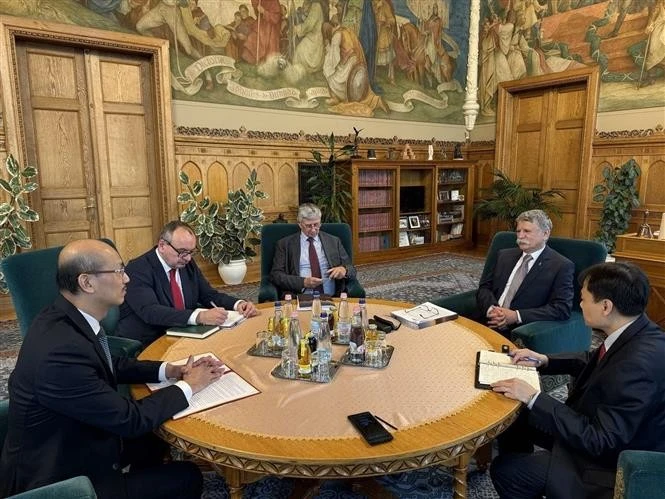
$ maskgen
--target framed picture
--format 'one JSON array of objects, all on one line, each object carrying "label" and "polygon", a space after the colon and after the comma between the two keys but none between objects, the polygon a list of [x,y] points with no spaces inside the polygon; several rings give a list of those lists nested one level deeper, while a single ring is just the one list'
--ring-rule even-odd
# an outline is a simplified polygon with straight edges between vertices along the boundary
[{"label": "framed picture", "polygon": [[450,193],[450,199],[453,201],[458,201],[459,199],[459,190],[452,190]]},{"label": "framed picture", "polygon": [[409,227],[412,229],[416,228],[420,228],[420,222],[418,216],[410,216],[408,217]]},{"label": "framed picture", "polygon": [[410,245],[408,235],[406,231],[401,231],[399,234],[399,247],[409,246]]},{"label": "framed picture", "polygon": [[445,201],[449,200],[449,191],[443,190],[438,192],[438,201]]},{"label": "framed picture", "polygon": [[406,217],[400,217],[399,223],[399,227],[400,229],[404,229],[408,228],[408,222]]}]

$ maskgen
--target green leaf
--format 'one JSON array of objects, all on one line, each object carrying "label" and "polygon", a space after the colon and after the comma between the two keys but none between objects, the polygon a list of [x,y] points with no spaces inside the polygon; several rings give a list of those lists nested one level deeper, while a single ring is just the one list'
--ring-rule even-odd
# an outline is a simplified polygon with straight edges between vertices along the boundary
[{"label": "green leaf", "polygon": [[181,192],[177,197],[177,202],[183,204],[181,203],[185,203],[190,202],[194,200],[193,196],[188,192]]},{"label": "green leaf", "polygon": [[180,170],[179,173],[179,181],[184,184],[186,185],[189,184],[189,178],[187,174],[182,170]]}]

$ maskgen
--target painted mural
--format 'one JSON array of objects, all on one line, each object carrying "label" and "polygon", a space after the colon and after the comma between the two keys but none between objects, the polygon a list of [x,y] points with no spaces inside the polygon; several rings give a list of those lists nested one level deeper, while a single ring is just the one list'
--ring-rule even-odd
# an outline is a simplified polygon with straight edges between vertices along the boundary
[{"label": "painted mural", "polygon": [[496,113],[496,90],[499,82],[560,71],[585,65],[598,65],[600,69],[601,88],[599,110],[608,111],[665,106],[665,0],[548,0],[542,3],[537,0],[481,0],[481,16],[479,58],[479,99],[481,116],[479,122],[493,120]]},{"label": "painted mural", "polygon": [[[469,0],[0,0],[1,13],[161,37],[170,40],[173,96],[178,99],[306,112],[455,124],[461,124],[468,49]],[[587,65],[599,65],[601,73],[600,112],[665,106],[665,0],[481,0],[478,97],[480,105],[479,123],[495,121],[498,83]]]}]

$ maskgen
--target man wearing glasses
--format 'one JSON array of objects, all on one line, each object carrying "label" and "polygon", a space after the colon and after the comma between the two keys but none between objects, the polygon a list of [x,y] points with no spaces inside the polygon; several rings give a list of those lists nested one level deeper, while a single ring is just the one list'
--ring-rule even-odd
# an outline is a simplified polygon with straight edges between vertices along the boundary
[{"label": "man wearing glasses", "polygon": [[297,218],[301,232],[281,238],[277,243],[269,280],[277,287],[280,294],[311,292],[315,290],[330,296],[338,296],[345,290],[348,279],[355,279],[356,271],[339,238],[321,231],[321,210],[315,205],[307,202],[299,207]]},{"label": "man wearing glasses", "polygon": [[193,258],[196,253],[196,236],[188,225],[179,221],[171,221],[165,225],[160,234],[157,246],[128,263],[126,271],[130,278],[125,301],[120,308],[120,316],[117,334],[138,340],[147,345],[162,335],[168,327],[200,324],[211,325],[220,325],[226,320],[229,310],[234,310],[248,317],[256,315],[257,311],[253,303],[216,291],[205,278]]},{"label": "man wearing glasses", "polygon": [[[184,367],[167,363],[112,357],[101,321],[111,308],[123,302],[128,281],[121,257],[111,245],[98,240],[77,240],[67,244],[58,256],[57,283],[60,294],[52,304],[42,310],[33,321],[25,338],[8,385],[10,403],[7,435],[0,459],[0,498],[84,474],[90,479],[99,499],[160,498],[200,498],[203,478],[195,463],[181,461],[163,464],[169,447],[152,433],[160,424],[187,407],[191,396],[222,376],[222,364],[210,358],[189,361]],[[169,377],[177,383],[136,401],[117,392],[117,383],[138,383],[163,381]]]}]

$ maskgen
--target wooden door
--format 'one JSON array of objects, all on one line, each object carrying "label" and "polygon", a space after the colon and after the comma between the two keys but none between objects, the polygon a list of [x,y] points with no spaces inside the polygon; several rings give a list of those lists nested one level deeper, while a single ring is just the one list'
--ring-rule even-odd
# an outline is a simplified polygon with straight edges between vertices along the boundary
[{"label": "wooden door", "polygon": [[587,172],[590,166],[592,137],[594,132],[598,86],[597,69],[585,68],[580,70],[526,79],[502,84],[499,95],[499,114],[497,122],[497,168],[528,187],[539,187],[545,190],[557,189],[563,192],[565,198],[556,201],[562,212],[562,218],[553,217],[555,235],[566,237],[579,237],[583,235],[584,227],[583,217],[588,198]]},{"label": "wooden door", "polygon": [[39,166],[39,188],[33,198],[34,207],[42,216],[34,231],[36,248],[63,244],[70,240],[83,237],[110,237],[115,241],[122,256],[126,259],[136,256],[151,246],[163,221],[159,207],[159,184],[155,146],[154,99],[150,85],[150,60],[143,55],[129,55],[19,41],[16,46],[26,150],[29,163]]}]

